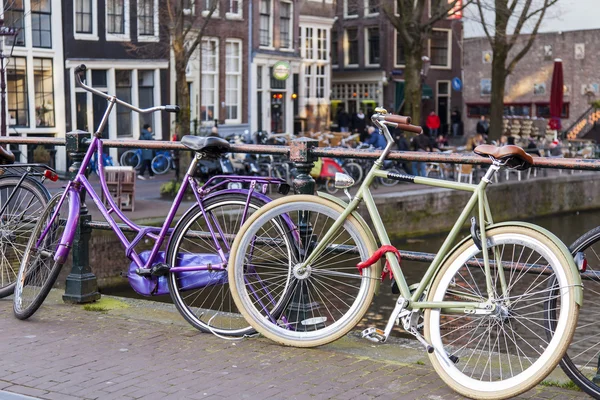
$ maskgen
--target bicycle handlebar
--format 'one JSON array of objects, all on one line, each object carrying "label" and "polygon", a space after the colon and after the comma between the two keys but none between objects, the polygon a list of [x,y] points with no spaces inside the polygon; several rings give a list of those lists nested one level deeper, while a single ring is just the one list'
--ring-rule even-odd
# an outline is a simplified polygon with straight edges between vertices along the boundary
[{"label": "bicycle handlebar", "polygon": [[136,107],[113,96],[100,91],[83,83],[84,76],[87,69],[86,65],[82,64],[75,68],[74,73],[77,85],[85,90],[108,100],[116,103],[132,110],[138,113],[143,114],[152,113],[158,111],[174,112],[177,113],[181,110],[178,105],[171,105],[157,106],[143,109]]}]

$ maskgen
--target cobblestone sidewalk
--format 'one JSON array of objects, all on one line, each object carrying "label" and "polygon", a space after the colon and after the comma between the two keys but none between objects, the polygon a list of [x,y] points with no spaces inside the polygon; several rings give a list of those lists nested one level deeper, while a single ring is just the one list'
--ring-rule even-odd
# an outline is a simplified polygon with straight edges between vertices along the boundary
[{"label": "cobblestone sidewalk", "polygon": [[[62,304],[59,294],[55,294],[29,321],[18,321],[12,315],[12,299],[0,299],[0,399],[3,391],[45,399],[235,399],[450,399],[461,398],[444,385],[429,365],[425,352],[399,342],[377,346],[351,337],[317,349],[300,349],[281,347],[263,338],[255,338],[232,342],[199,332],[189,327],[170,305],[158,305],[154,302],[126,300],[126,307],[104,312],[85,311],[82,307]],[[582,392],[544,386],[539,386],[520,397],[538,399],[566,399],[587,398]]]}]

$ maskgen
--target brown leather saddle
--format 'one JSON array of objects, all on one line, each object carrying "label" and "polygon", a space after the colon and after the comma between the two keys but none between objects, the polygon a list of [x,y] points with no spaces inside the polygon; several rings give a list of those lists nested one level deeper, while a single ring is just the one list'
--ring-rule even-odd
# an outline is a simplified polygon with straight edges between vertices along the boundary
[{"label": "brown leather saddle", "polygon": [[499,161],[505,166],[512,169],[521,170],[525,170],[529,168],[533,165],[533,157],[525,152],[521,147],[513,145],[509,145],[501,147],[496,147],[498,146],[484,144],[477,146],[474,150],[475,153],[481,156],[487,156]]},{"label": "brown leather saddle", "polygon": [[0,165],[14,164],[15,160],[15,156],[11,151],[0,146]]}]

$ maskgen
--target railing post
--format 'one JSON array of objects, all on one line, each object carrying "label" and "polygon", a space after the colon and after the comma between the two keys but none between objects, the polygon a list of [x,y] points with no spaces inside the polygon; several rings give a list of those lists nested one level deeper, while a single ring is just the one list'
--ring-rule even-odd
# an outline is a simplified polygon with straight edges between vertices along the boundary
[{"label": "railing post", "polygon": [[[89,242],[92,229],[88,225],[91,220],[91,217],[85,204],[85,190],[81,190],[81,204],[79,221],[73,243],[72,254],[72,269],[66,280],[65,294],[63,296],[63,301],[73,303],[88,303],[100,299],[96,277],[91,271],[89,264]],[[66,134],[66,152],[71,158],[73,162],[68,171],[69,179],[73,179],[76,175],[80,167],[88,146],[84,142],[84,140],[90,138],[90,133],[78,130]]]},{"label": "railing post", "polygon": [[314,139],[304,138],[293,139],[290,148],[290,161],[292,161],[297,169],[298,173],[293,181],[294,191],[297,194],[314,194],[315,184],[314,179],[310,176],[310,172],[314,165],[315,158],[312,155],[311,149],[318,147],[318,141]]}]

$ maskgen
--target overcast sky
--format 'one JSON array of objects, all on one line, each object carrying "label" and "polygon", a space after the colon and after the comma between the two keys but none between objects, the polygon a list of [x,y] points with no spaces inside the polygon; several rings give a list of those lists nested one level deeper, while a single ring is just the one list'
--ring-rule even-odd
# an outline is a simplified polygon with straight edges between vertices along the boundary
[{"label": "overcast sky", "polygon": [[[592,29],[600,29],[600,0],[560,0],[550,11],[550,15],[545,18],[540,29],[541,32],[549,32]],[[476,9],[465,10],[464,29],[465,37],[470,37],[485,36],[479,21],[473,20],[477,14]],[[486,16],[486,21],[493,24],[493,12]]]}]

